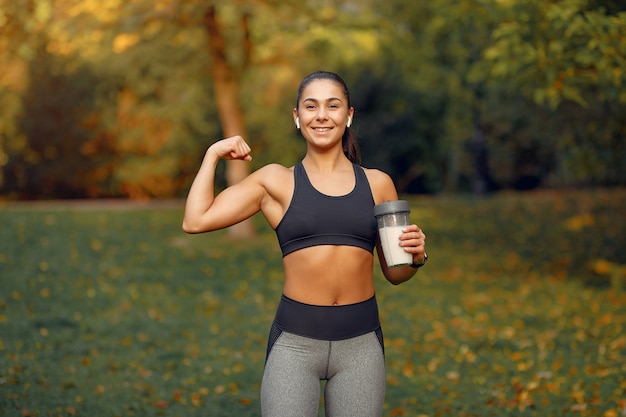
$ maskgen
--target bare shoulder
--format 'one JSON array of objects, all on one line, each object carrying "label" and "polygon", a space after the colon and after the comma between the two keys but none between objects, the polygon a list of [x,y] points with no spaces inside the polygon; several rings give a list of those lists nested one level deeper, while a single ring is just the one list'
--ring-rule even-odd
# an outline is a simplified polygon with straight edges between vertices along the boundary
[{"label": "bare shoulder", "polygon": [[286,211],[292,198],[294,187],[293,167],[288,168],[279,164],[268,164],[258,169],[253,174],[258,182],[265,190],[263,198],[260,201],[260,207],[263,214],[272,228],[276,227]]},{"label": "bare shoulder", "polygon": [[266,183],[279,183],[293,177],[293,167],[289,168],[282,165],[276,163],[272,163],[264,166],[255,171],[253,175],[257,177],[259,182]]},{"label": "bare shoulder", "polygon": [[367,177],[370,184],[381,184],[385,185],[393,184],[391,177],[386,173],[378,169],[367,168],[363,167]]},{"label": "bare shoulder", "polygon": [[292,173],[293,171],[293,166],[291,167],[286,167],[280,164],[276,163],[271,163],[266,165],[259,169],[262,170],[278,174],[283,174]]},{"label": "bare shoulder", "polygon": [[366,175],[376,203],[387,201],[395,200],[398,198],[396,189],[392,179],[388,174],[378,169],[364,168],[365,173]]},{"label": "bare shoulder", "polygon": [[293,171],[293,167],[286,167],[280,164],[272,163],[264,166],[255,171],[250,177],[254,176],[254,180],[260,184],[272,198],[276,199],[281,201],[290,198],[294,186]]}]

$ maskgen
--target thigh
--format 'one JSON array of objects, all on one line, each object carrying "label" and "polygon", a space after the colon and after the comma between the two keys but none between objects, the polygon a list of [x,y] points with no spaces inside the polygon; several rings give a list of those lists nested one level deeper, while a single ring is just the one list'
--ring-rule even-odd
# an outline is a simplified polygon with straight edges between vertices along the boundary
[{"label": "thigh", "polygon": [[330,359],[330,373],[325,389],[325,398],[326,416],[331,417],[381,417],[385,394],[386,380],[383,348],[375,331],[361,336],[337,342],[332,342],[332,353]]},{"label": "thigh", "polygon": [[271,347],[267,358],[261,388],[261,399],[262,415],[266,417],[317,417],[319,408],[320,388],[320,372],[325,371],[325,365],[328,352],[328,342],[311,339],[283,332]]}]

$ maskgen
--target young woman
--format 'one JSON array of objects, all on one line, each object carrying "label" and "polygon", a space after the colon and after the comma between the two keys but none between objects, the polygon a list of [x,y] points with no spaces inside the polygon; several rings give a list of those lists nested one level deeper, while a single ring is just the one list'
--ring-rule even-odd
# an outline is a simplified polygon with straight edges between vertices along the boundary
[{"label": "young woman", "polygon": [[325,415],[332,417],[381,417],[386,385],[383,342],[373,281],[374,251],[376,247],[383,274],[394,285],[410,279],[426,261],[425,235],[417,225],[407,226],[397,243],[413,256],[413,266],[387,267],[379,242],[373,208],[375,204],[399,199],[394,184],[388,175],[378,170],[362,168],[358,163],[358,150],[350,129],[354,114],[346,84],[337,74],[317,71],[303,79],[298,90],[293,116],[295,125],[307,142],[307,152],[302,161],[289,168],[276,164],[267,165],[215,196],[214,189],[215,168],[220,159],[251,161],[250,148],[243,138],[236,136],[219,141],[209,147],[189,193],[183,221],[183,231],[190,233],[208,232],[233,225],[260,211],[276,233],[283,254],[284,278],[283,292],[270,333],[261,391],[262,415],[266,417],[315,417],[318,413],[321,380],[325,381]]}]

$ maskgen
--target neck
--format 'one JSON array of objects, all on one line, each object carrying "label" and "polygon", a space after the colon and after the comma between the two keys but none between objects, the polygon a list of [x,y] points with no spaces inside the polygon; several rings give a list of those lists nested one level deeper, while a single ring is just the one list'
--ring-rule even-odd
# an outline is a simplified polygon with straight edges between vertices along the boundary
[{"label": "neck", "polygon": [[306,168],[320,172],[331,172],[344,169],[351,168],[353,163],[344,155],[343,151],[339,154],[335,154],[331,155],[327,154],[317,154],[309,152],[308,151],[302,161]]}]

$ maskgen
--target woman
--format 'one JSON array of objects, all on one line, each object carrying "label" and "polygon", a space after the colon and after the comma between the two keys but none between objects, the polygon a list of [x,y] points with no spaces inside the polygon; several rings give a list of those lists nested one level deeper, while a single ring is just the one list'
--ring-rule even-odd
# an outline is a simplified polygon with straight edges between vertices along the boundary
[{"label": "woman", "polygon": [[276,164],[266,165],[214,197],[214,178],[216,165],[220,159],[251,161],[250,148],[243,138],[237,136],[221,140],[210,146],[190,190],[185,209],[183,228],[187,233],[200,233],[228,227],[261,211],[277,235],[283,255],[284,277],[283,292],[270,333],[261,391],[262,415],[266,417],[299,417],[318,416],[320,381],[325,380],[325,415],[333,417],[381,417],[385,391],[384,349],[373,282],[374,246],[377,250],[384,276],[394,285],[410,279],[426,260],[425,235],[417,225],[407,226],[397,243],[413,256],[414,265],[390,268],[386,266],[378,238],[373,210],[374,204],[399,199],[391,178],[383,172],[358,166],[358,150],[350,129],[354,114],[346,84],[338,75],[327,72],[316,72],[306,77],[299,87],[293,115],[295,125],[307,142],[307,153],[301,162],[289,168]]}]

